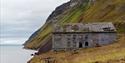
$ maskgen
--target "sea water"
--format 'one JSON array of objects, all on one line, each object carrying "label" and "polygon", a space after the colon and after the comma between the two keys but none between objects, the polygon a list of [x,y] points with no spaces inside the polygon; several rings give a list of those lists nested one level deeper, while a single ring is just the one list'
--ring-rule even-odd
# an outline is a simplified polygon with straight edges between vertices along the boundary
[{"label": "sea water", "polygon": [[0,63],[28,63],[26,62],[32,58],[31,54],[32,54],[36,51],[31,50],[27,50],[23,49],[23,46],[19,45],[0,45]]}]

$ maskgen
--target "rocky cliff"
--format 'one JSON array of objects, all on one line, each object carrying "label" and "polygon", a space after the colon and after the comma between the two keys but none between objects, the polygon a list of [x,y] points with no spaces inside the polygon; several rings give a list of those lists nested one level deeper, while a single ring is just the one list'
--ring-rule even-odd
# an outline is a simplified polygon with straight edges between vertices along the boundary
[{"label": "rocky cliff", "polygon": [[[37,31],[28,39],[24,45],[24,47],[30,49],[34,49],[36,50],[45,45],[46,45],[46,44],[51,42],[52,23],[57,23],[61,25],[61,24],[66,23],[76,23],[81,22],[79,23],[95,22],[113,22],[116,27],[117,27],[118,33],[124,33],[125,31],[125,4],[125,0],[70,0],[69,2],[65,3],[62,5],[56,8],[48,18],[46,21],[46,23]],[[43,49],[45,48],[44,46]]]}]

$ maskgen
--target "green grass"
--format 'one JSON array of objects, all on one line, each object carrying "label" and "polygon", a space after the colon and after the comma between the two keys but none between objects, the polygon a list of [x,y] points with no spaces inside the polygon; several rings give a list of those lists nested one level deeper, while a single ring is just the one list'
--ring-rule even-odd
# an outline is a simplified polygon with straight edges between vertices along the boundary
[{"label": "green grass", "polygon": [[81,5],[77,6],[70,11],[65,17],[64,15],[64,19],[63,17],[59,22],[63,23],[61,24],[66,23],[74,23],[78,22],[78,21],[80,17],[84,12],[87,8],[88,6],[88,2],[85,3]]}]

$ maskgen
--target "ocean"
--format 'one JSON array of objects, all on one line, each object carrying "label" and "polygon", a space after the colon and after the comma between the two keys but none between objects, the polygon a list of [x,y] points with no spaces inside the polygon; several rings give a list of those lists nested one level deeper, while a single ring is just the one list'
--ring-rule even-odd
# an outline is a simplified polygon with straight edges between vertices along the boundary
[{"label": "ocean", "polygon": [[0,45],[0,63],[28,63],[26,62],[32,58],[31,54],[32,54],[36,51],[30,50],[23,49],[23,46],[19,45],[12,45],[14,46],[10,45]]}]

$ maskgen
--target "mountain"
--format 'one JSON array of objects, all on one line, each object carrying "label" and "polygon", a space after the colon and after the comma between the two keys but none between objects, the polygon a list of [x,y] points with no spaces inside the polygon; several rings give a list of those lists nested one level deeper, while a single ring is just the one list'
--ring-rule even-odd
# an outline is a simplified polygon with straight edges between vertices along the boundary
[{"label": "mountain", "polygon": [[39,50],[40,53],[44,51],[50,50],[52,46],[51,45],[52,42],[51,37],[52,37],[51,33],[53,28],[52,25],[56,23],[60,24],[61,25],[67,23],[84,23],[101,22],[112,22],[115,26],[117,30],[118,38],[118,40],[113,44],[101,47],[89,48],[81,49],[76,52],[78,53],[71,52],[73,51],[67,52],[67,50],[64,54],[64,52],[60,52],[54,53],[51,51],[46,52],[48,53],[43,53],[35,56],[27,63],[44,63],[46,57],[54,57],[51,59],[55,59],[56,63],[125,63],[125,0],[71,0],[68,2],[63,4],[55,9],[52,13],[48,18],[46,21],[46,23],[38,30],[34,33],[32,35],[25,43],[24,46],[24,48],[30,49]]},{"label": "mountain", "polygon": [[52,42],[51,40],[52,24],[55,23],[57,23],[61,25],[65,23],[83,23],[100,22],[113,22],[113,23],[116,27],[118,31],[119,35],[121,33],[125,33],[125,28],[124,30],[125,26],[125,0],[71,0],[68,2],[63,4],[55,9],[52,13],[48,18],[46,21],[46,23],[38,30],[34,33],[32,35],[25,43],[24,46],[24,48],[33,49],[37,50],[38,49],[43,47],[43,51],[45,49],[44,45],[50,46],[48,45]]}]

